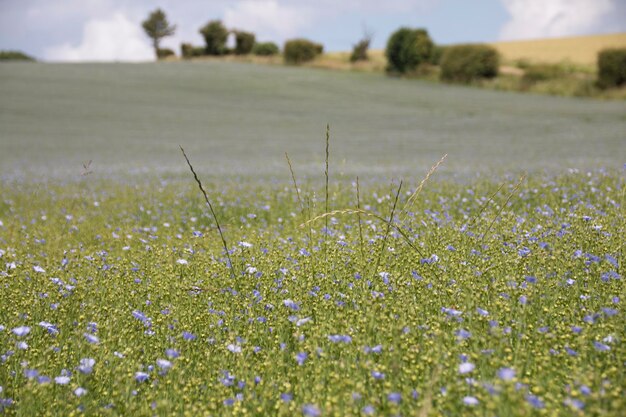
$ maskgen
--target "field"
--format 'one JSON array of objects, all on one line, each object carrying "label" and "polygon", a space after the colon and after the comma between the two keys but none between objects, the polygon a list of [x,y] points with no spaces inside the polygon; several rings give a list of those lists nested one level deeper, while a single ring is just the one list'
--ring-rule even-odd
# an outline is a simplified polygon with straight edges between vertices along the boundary
[{"label": "field", "polygon": [[[624,408],[625,300],[624,269],[626,125],[625,104],[505,93],[386,78],[376,75],[216,62],[145,65],[0,65],[0,414],[20,416],[97,415],[111,416],[300,415],[534,416],[619,415]],[[182,144],[207,194],[208,206],[178,146]]]},{"label": "field", "polygon": [[607,48],[626,48],[626,33],[617,33],[619,34],[598,35],[521,41],[498,42],[492,44],[500,53],[506,62],[525,60],[536,63],[560,63],[567,62],[571,64],[592,67],[596,66],[598,52]]}]

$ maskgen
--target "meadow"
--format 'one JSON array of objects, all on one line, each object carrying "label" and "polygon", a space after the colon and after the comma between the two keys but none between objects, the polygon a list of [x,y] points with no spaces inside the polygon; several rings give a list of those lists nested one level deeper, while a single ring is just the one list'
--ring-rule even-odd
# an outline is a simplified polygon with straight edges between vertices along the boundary
[{"label": "meadow", "polygon": [[[0,73],[0,414],[20,416],[95,415],[253,415],[304,416],[360,415],[619,416],[624,408],[624,328],[625,141],[624,104],[549,97],[534,97],[357,74],[224,63],[169,63],[161,65],[2,65]],[[208,205],[178,145],[183,146],[208,198]]]}]

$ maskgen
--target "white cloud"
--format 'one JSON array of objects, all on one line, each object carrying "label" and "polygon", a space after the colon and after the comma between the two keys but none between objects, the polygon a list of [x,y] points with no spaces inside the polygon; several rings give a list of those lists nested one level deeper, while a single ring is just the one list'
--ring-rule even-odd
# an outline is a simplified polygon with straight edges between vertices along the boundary
[{"label": "white cloud", "polygon": [[123,14],[118,12],[106,19],[93,19],[84,24],[81,43],[77,45],[66,43],[48,48],[44,52],[45,59],[52,61],[69,61],[73,62],[84,61],[145,61],[154,59],[154,53],[139,23],[130,20]]},{"label": "white cloud", "polygon": [[279,38],[283,40],[289,37],[297,35],[300,31],[313,23],[316,17],[314,12],[306,6],[293,5],[293,6],[280,4],[277,0],[245,0],[236,3],[225,10],[224,15],[224,24],[230,28],[239,28],[255,32],[260,39],[265,38]]},{"label": "white cloud", "polygon": [[501,0],[512,18],[503,27],[500,34],[500,39],[507,40],[568,36],[595,33],[604,31],[603,24],[607,17],[619,7],[615,4],[621,0]]}]

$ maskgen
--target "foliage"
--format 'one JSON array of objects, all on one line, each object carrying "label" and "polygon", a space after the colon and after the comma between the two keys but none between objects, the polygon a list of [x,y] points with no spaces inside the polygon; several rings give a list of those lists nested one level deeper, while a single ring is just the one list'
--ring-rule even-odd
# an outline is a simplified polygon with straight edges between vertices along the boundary
[{"label": "foliage", "polygon": [[199,30],[200,34],[204,37],[206,47],[205,49],[207,55],[223,55],[227,53],[226,44],[229,32],[220,20],[214,20],[209,22]]},{"label": "foliage", "polygon": [[600,88],[609,88],[621,86],[626,84],[626,48],[612,48],[601,51],[598,55],[598,78],[597,83]]},{"label": "foliage", "polygon": [[259,56],[271,56],[280,53],[278,45],[272,42],[262,42],[260,43],[256,43],[252,49],[252,53]]},{"label": "foliage", "polygon": [[175,56],[175,52],[171,49],[167,48],[159,48],[157,52],[157,55],[158,59],[163,59],[171,56]]},{"label": "foliage", "polygon": [[369,50],[373,35],[370,31],[366,30],[365,29],[365,33],[362,38],[358,43],[354,45],[350,58],[350,62],[366,61],[369,60],[368,51]]},{"label": "foliage", "polygon": [[430,62],[434,47],[434,44],[425,29],[413,29],[404,27],[399,29],[391,35],[387,43],[385,53],[388,63],[387,72],[392,73],[406,74],[415,71],[419,65]]},{"label": "foliage", "polygon": [[159,56],[160,42],[162,38],[170,36],[174,34],[176,29],[176,25],[170,25],[164,12],[164,11],[159,8],[152,12],[146,20],[142,22],[142,27],[150,39],[152,39],[153,46],[157,58],[162,58]]},{"label": "foliage", "polygon": [[493,48],[487,45],[470,44],[451,46],[446,49],[441,59],[441,79],[447,81],[467,83],[479,79],[496,77],[498,73],[499,61],[498,52]]},{"label": "foliage", "polygon": [[189,43],[182,43],[181,46],[181,56],[186,59],[205,55],[205,49],[206,48],[202,47],[195,46]]},{"label": "foliage", "polygon": [[20,51],[0,51],[0,61],[34,61],[36,60],[32,57]]},{"label": "foliage", "polygon": [[310,61],[312,60],[323,52],[323,45],[311,41],[306,39],[293,39],[287,41],[284,46],[284,58],[286,63],[291,64],[299,64]]},{"label": "foliage", "polygon": [[434,45],[433,48],[432,53],[430,57],[429,63],[433,65],[440,65],[441,61],[441,58],[447,47],[446,46],[438,45]]},{"label": "foliage", "polygon": [[255,44],[255,36],[253,33],[241,31],[235,31],[235,39],[236,43],[235,50],[235,54],[240,55],[246,55],[251,53]]},{"label": "foliage", "polygon": [[568,74],[565,69],[562,65],[556,64],[528,64],[524,70],[523,80],[531,83],[545,81],[562,77]]}]

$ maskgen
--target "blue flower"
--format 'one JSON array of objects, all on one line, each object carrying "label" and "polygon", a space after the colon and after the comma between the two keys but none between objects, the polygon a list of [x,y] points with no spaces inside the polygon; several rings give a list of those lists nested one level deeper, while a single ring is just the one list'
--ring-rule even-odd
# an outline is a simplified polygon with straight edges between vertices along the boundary
[{"label": "blue flower", "polygon": [[87,392],[87,390],[81,387],[79,387],[74,390],[74,394],[78,397],[80,397],[86,394]]},{"label": "blue flower", "polygon": [[135,375],[135,380],[140,383],[147,381],[149,379],[149,375],[147,373],[143,372],[136,372]]},{"label": "blue flower", "polygon": [[520,257],[524,257],[528,256],[531,252],[531,251],[529,248],[525,247],[520,247],[522,248],[518,249],[518,254]]},{"label": "blue flower", "polygon": [[301,352],[297,354],[296,355],[296,361],[297,361],[299,365],[303,365],[307,358],[308,358],[308,354],[305,352]]},{"label": "blue flower", "polygon": [[601,352],[608,351],[611,349],[610,346],[607,345],[600,342],[594,341],[593,344],[596,349]]},{"label": "blue flower", "polygon": [[197,337],[197,336],[189,332],[185,331],[183,331],[182,335],[184,340],[188,341],[192,341],[196,339]]},{"label": "blue flower", "polygon": [[389,393],[387,398],[388,398],[389,401],[395,404],[399,404],[401,402],[402,398],[401,394],[396,392],[391,392],[393,393]]},{"label": "blue flower", "polygon": [[506,367],[503,367],[498,370],[497,374],[498,378],[505,381],[509,381],[515,378],[516,373],[514,369]]},{"label": "blue flower", "polygon": [[362,412],[364,415],[373,415],[375,412],[375,408],[371,405],[365,405],[367,406],[363,407]]},{"label": "blue flower", "polygon": [[67,385],[70,381],[70,377],[68,376],[63,375],[61,376],[55,377],[55,383],[59,385]]},{"label": "blue flower", "polygon": [[283,302],[284,306],[292,310],[296,311],[300,310],[299,304],[290,299],[284,299]]},{"label": "blue flower", "polygon": [[156,363],[163,372],[166,372],[173,367],[172,362],[168,361],[170,360],[162,359],[157,359]]},{"label": "blue flower", "polygon": [[328,337],[331,342],[336,343],[350,343],[352,342],[352,338],[348,335],[329,335]]},{"label": "blue flower", "polygon": [[180,356],[179,352],[177,350],[170,348],[165,351],[167,357],[171,359],[174,359]]},{"label": "blue flower", "polygon": [[476,310],[480,315],[485,317],[489,315],[489,312],[486,310],[482,309],[478,307],[477,306]]},{"label": "blue flower", "polygon": [[377,380],[381,380],[385,378],[385,374],[381,372],[377,371],[372,371],[371,374],[373,378]]},{"label": "blue flower", "polygon": [[527,396],[526,394],[526,399],[529,404],[535,408],[540,409],[544,408],[545,406],[544,402],[538,397],[534,395],[530,394],[528,394]]},{"label": "blue flower", "polygon": [[89,374],[93,371],[93,367],[95,364],[95,360],[91,358],[84,358],[80,360],[80,364],[78,368],[79,372],[80,372],[84,374]]},{"label": "blue flower", "polygon": [[288,403],[293,400],[293,395],[290,393],[281,393],[280,398],[283,402]]},{"label": "blue flower", "polygon": [[456,331],[455,334],[459,340],[463,340],[467,339],[471,337],[471,332],[465,329],[460,329]]},{"label": "blue flower", "polygon": [[99,338],[96,336],[88,333],[84,333],[83,335],[89,344],[98,344],[99,342]]},{"label": "blue flower", "polygon": [[21,337],[25,336],[30,333],[31,328],[27,326],[21,326],[13,329],[12,330],[13,333],[19,337]]},{"label": "blue flower", "polygon": [[474,406],[479,404],[479,400],[476,398],[472,396],[465,396],[463,399],[463,403],[466,405],[470,406]]},{"label": "blue flower", "polygon": [[465,362],[460,364],[458,370],[459,374],[464,374],[472,372],[475,368],[475,365],[469,362]]},{"label": "blue flower", "polygon": [[321,414],[321,412],[317,406],[312,404],[306,404],[302,406],[302,412],[304,416],[311,417],[319,417]]}]

